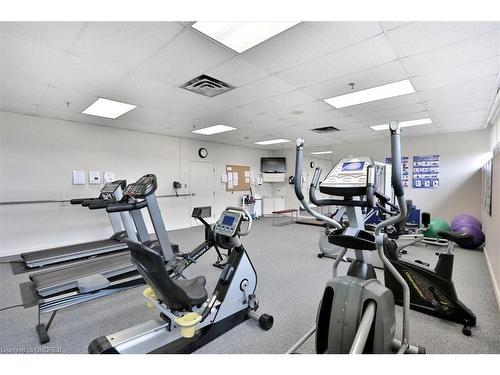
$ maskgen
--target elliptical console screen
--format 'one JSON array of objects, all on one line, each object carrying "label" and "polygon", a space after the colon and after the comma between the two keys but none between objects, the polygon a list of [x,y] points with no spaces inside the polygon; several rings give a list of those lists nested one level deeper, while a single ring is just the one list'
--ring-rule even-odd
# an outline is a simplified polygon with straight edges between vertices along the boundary
[{"label": "elliptical console screen", "polygon": [[222,223],[223,225],[231,227],[233,224],[235,220],[235,217],[226,215],[227,216],[224,216]]},{"label": "elliptical console screen", "polygon": [[365,162],[363,161],[361,162],[344,162],[342,165],[342,171],[359,171],[363,170]]}]

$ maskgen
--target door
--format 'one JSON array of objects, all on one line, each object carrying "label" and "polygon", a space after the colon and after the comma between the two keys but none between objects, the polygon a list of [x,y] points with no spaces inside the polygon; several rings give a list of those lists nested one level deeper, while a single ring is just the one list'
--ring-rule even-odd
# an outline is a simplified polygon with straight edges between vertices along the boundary
[{"label": "door", "polygon": [[[191,212],[194,207],[211,207],[211,216],[205,219],[209,222],[212,222],[215,214],[214,212],[215,196],[215,167],[213,162],[207,162],[191,161],[190,166],[190,190],[194,195],[191,200]],[[200,225],[195,219],[191,218],[191,226]]]}]

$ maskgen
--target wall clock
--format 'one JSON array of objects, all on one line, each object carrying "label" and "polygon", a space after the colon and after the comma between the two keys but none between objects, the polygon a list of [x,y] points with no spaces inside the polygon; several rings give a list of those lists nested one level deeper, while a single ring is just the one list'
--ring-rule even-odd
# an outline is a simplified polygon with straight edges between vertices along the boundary
[{"label": "wall clock", "polygon": [[200,148],[198,151],[198,153],[199,157],[204,158],[206,158],[208,156],[208,152],[206,148]]}]

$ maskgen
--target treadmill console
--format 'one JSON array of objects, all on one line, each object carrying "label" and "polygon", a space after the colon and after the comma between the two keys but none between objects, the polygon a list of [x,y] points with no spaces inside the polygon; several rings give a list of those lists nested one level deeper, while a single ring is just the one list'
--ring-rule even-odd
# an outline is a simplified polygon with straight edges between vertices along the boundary
[{"label": "treadmill console", "polygon": [[126,188],[126,180],[118,180],[105,184],[100,193],[100,199],[107,200],[116,199],[115,194],[118,189],[122,190]]},{"label": "treadmill console", "polygon": [[133,183],[128,185],[125,189],[123,193],[124,196],[128,196],[137,199],[142,199],[152,194],[156,191],[157,187],[157,177],[153,174],[148,174],[143,176],[137,181]]},{"label": "treadmill console", "polygon": [[321,193],[338,196],[349,197],[366,194],[366,187],[375,185],[374,161],[369,157],[359,157],[355,158],[345,158],[339,161],[333,169],[329,173],[325,179],[320,184],[319,189]]},{"label": "treadmill console", "polygon": [[214,230],[215,233],[221,235],[231,237],[235,237],[237,234],[241,223],[243,219],[243,214],[235,211],[224,211],[219,219],[215,225]]}]

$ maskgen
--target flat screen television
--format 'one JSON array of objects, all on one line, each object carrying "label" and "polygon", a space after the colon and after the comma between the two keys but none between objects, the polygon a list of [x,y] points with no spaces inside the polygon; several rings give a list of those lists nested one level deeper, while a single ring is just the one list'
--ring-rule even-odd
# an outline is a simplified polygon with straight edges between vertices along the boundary
[{"label": "flat screen television", "polygon": [[263,157],[265,158],[261,158],[261,172],[264,173],[285,173],[286,171],[286,158],[282,157]]}]

